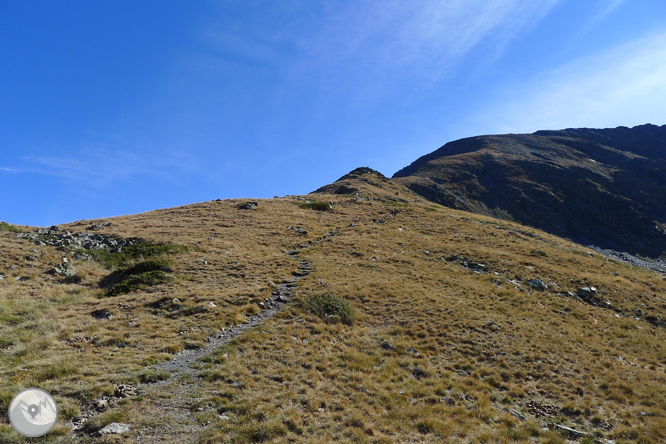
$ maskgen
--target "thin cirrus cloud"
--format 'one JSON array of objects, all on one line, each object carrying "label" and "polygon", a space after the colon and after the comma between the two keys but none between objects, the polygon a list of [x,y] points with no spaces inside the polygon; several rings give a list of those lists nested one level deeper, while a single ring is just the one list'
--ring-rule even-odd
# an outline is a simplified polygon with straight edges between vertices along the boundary
[{"label": "thin cirrus cloud", "polygon": [[487,56],[494,57],[502,52],[509,41],[538,23],[560,0],[541,0],[526,2],[519,0],[496,0],[418,1],[410,2],[382,0],[338,9],[332,8],[326,21],[320,28],[305,44],[304,52],[310,56],[305,61],[305,71],[319,70],[337,82],[343,79],[343,85],[355,87],[368,87],[368,83],[398,82],[403,79],[435,82],[451,74],[466,56],[481,45]]},{"label": "thin cirrus cloud", "polygon": [[204,39],[222,54],[289,66],[289,73],[296,84],[302,85],[303,80],[314,83],[328,92],[343,92],[389,94],[392,86],[399,84],[420,89],[425,84],[433,84],[452,74],[467,55],[480,48],[482,59],[493,59],[502,53],[509,41],[538,24],[561,0],[445,0],[431,1],[372,0],[361,2],[325,2],[319,11],[308,11],[308,21],[295,18],[302,15],[292,13],[297,9],[302,13],[310,6],[291,2],[271,12],[270,16],[279,16],[281,20],[267,20],[265,15],[232,19],[227,15],[206,29]]},{"label": "thin cirrus cloud", "polygon": [[146,151],[141,152],[106,148],[95,148],[79,151],[75,157],[69,156],[32,156],[23,158],[25,165],[15,170],[37,174],[54,176],[75,181],[83,181],[98,186],[108,186],[116,182],[134,177],[155,176],[172,179],[180,173],[194,170],[194,160],[187,153],[164,153],[151,155]]},{"label": "thin cirrus cloud", "polygon": [[606,6],[601,13],[596,16],[593,20],[595,22],[601,21],[617,9],[621,4],[625,2],[625,0],[605,0]]},{"label": "thin cirrus cloud", "polygon": [[589,21],[585,27],[580,30],[579,35],[583,35],[588,33],[591,31],[602,22],[618,9],[626,0],[602,0],[600,6],[600,12]]},{"label": "thin cirrus cloud", "polygon": [[529,132],[546,128],[628,126],[649,123],[661,125],[666,123],[666,110],[663,105],[666,101],[666,33],[643,38],[610,50],[603,54],[578,60],[547,73],[543,73],[530,85],[504,92],[508,99],[474,119],[480,123],[492,116],[498,123],[494,129],[498,132]]}]

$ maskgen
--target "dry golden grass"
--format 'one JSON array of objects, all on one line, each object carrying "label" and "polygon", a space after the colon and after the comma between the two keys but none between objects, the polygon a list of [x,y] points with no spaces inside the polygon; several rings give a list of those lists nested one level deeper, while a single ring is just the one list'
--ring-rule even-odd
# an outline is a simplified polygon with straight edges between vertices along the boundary
[{"label": "dry golden grass", "polygon": [[[194,247],[172,257],[177,280],[145,291],[105,298],[97,283],[111,272],[96,263],[74,262],[83,280],[78,285],[61,283],[47,272],[49,262],[60,262],[63,253],[50,247],[36,247],[6,231],[0,231],[0,256],[6,277],[0,284],[0,368],[2,409],[21,387],[40,386],[54,394],[61,408],[61,426],[100,396],[111,396],[115,385],[150,380],[153,366],[183,349],[203,346],[207,337],[260,312],[259,304],[298,267],[298,258],[306,258],[315,269],[296,284],[296,299],[329,292],[348,299],[356,309],[352,325],[327,321],[295,304],[235,339],[198,363],[199,378],[177,373],[171,380],[140,386],[140,397],[127,399],[91,422],[90,430],[117,419],[133,425],[130,435],[115,438],[113,442],[232,442],[503,443],[566,442],[548,423],[564,424],[602,441],[657,443],[666,441],[666,352],[663,347],[666,331],[634,318],[634,309],[666,320],[665,276],[588,254],[585,248],[534,229],[421,202],[400,203],[321,194],[311,200],[334,203],[331,211],[313,211],[299,207],[295,197],[259,201],[256,210],[238,210],[239,200],[209,202],[109,219],[113,223],[98,232]],[[614,309],[600,308],[566,297],[563,293],[591,284]],[[481,274],[445,259],[454,253],[488,266]],[[98,441],[87,434],[72,435],[62,428],[59,436],[50,435],[53,442]],[[0,441],[23,442],[4,420],[0,425]],[[396,193],[359,184],[365,194],[385,199]],[[546,291],[534,291],[526,282],[533,278],[554,284]],[[533,405],[554,406],[546,417],[534,416]],[[65,229],[82,232],[92,221],[60,225]],[[92,311],[107,310],[113,319],[94,319]],[[34,262],[24,260],[33,248],[43,255]],[[297,257],[285,253],[310,241]],[[517,411],[528,419],[523,422],[507,411]],[[331,229],[338,235],[317,243]],[[307,236],[294,232],[296,226],[308,231]],[[15,281],[15,276],[28,276],[31,280]]]}]

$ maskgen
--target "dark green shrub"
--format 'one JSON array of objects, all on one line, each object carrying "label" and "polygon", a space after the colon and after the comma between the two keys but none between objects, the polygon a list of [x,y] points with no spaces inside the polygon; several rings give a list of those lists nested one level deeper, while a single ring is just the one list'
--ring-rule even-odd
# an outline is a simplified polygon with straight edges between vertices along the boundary
[{"label": "dark green shrub", "polygon": [[119,273],[125,276],[138,275],[146,272],[155,271],[159,271],[170,272],[174,271],[170,267],[173,263],[173,261],[168,259],[162,258],[156,258],[142,261],[132,266],[125,268],[120,269]]},{"label": "dark green shrub", "polygon": [[181,245],[161,244],[155,244],[151,242],[141,242],[133,245],[122,247],[121,252],[113,252],[105,249],[95,250],[82,250],[86,253],[89,254],[97,261],[108,267],[118,267],[129,266],[133,263],[140,260],[144,260],[158,256],[181,253],[189,250],[189,247]]},{"label": "dark green shrub", "polygon": [[164,371],[155,371],[149,370],[151,371],[145,371],[139,374],[138,378],[141,383],[153,383],[170,379],[171,373]]},{"label": "dark green shrub", "polygon": [[349,301],[336,295],[326,293],[311,296],[299,302],[303,308],[330,322],[340,322],[351,325],[355,318],[355,310]]},{"label": "dark green shrub", "polygon": [[302,202],[298,204],[301,208],[314,210],[321,211],[326,211],[330,210],[330,204],[326,202]]},{"label": "dark green shrub", "polygon": [[147,287],[169,282],[173,280],[173,276],[166,273],[160,270],[153,270],[136,275],[132,275],[126,278],[109,288],[105,292],[107,296],[112,296],[129,293],[133,291],[144,289]]},{"label": "dark green shrub", "polygon": [[6,231],[18,233],[24,233],[24,231],[19,229],[12,225],[5,222],[0,222],[0,231]]}]

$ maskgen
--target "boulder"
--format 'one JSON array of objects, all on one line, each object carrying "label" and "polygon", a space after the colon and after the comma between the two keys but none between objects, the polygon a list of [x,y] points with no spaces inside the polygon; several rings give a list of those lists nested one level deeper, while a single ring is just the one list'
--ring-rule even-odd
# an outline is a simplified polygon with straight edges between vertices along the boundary
[{"label": "boulder", "polygon": [[255,209],[258,205],[258,202],[254,201],[249,201],[238,205],[238,209],[251,210]]},{"label": "boulder", "polygon": [[130,397],[137,396],[138,392],[135,386],[127,384],[121,384],[116,387],[114,392],[114,396],[118,398],[125,398]]},{"label": "boulder", "polygon": [[62,277],[69,278],[76,276],[77,272],[76,268],[69,262],[66,262],[61,264],[57,264],[53,267],[52,272]]},{"label": "boulder", "polygon": [[121,434],[127,432],[131,429],[131,425],[120,423],[115,423],[115,422],[107,425],[98,432],[100,435],[109,434]]},{"label": "boulder", "polygon": [[577,289],[576,295],[586,302],[591,303],[598,299],[597,293],[597,289],[594,287],[582,287]]},{"label": "boulder", "polygon": [[529,281],[528,280],[528,284],[535,289],[538,290],[542,291],[547,289],[548,287],[547,286],[542,280],[538,279],[533,279]]},{"label": "boulder", "polygon": [[95,408],[100,411],[105,410],[109,407],[108,402],[106,399],[100,399],[95,402]]}]

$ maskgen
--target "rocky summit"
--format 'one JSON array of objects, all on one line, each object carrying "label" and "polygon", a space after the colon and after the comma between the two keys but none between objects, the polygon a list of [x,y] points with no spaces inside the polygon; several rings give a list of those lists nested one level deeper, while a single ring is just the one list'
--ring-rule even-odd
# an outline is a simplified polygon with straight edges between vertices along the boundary
[{"label": "rocky summit", "polygon": [[454,208],[516,221],[586,244],[653,258],[663,255],[666,250],[666,126],[643,125],[632,128],[622,127],[611,129],[569,129],[558,131],[538,131],[532,134],[480,136],[450,142],[395,173],[392,180],[431,201]]}]

